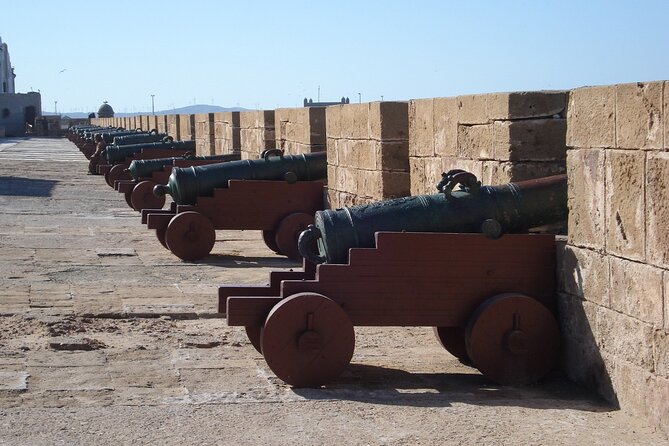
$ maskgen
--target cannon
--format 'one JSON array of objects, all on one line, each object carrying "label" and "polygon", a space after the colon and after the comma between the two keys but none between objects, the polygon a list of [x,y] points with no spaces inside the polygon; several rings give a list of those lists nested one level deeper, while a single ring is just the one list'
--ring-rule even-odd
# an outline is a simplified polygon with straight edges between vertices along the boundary
[{"label": "cannon", "polygon": [[190,261],[197,260],[209,254],[215,242],[215,229],[254,229],[262,231],[265,243],[272,251],[298,260],[297,235],[313,221],[313,213],[323,208],[324,197],[322,180],[326,177],[326,153],[316,153],[300,155],[275,156],[277,152],[269,150],[261,159],[234,161],[228,163],[184,168],[173,168],[167,184],[155,186],[154,191],[159,197],[169,193],[174,201],[169,211],[142,209],[142,221],[151,229],[155,229],[158,240],[180,259]]},{"label": "cannon", "polygon": [[[463,363],[471,364],[492,381],[504,385],[525,385],[541,380],[555,365],[560,351],[560,333],[554,316],[555,268],[555,235],[545,233],[514,233],[533,226],[559,222],[566,217],[566,176],[485,188],[480,186],[473,175],[460,171],[441,184],[445,202],[429,200],[424,196],[414,198],[423,203],[411,204],[413,200],[394,200],[353,208],[337,210],[331,222],[324,224],[320,221],[300,236],[301,248],[306,254],[302,271],[276,271],[271,273],[268,285],[224,285],[219,287],[219,312],[226,315],[228,326],[244,326],[251,343],[261,353],[276,376],[294,387],[311,387],[325,385],[338,377],[352,359],[355,343],[354,326],[432,326],[440,344]],[[467,179],[465,190],[453,192],[453,177]],[[361,237],[356,243],[349,238],[350,225]],[[352,219],[346,226],[338,217],[346,215]],[[373,230],[371,246],[366,238],[367,230]],[[321,217],[326,221],[333,213],[321,212]],[[319,253],[311,245],[315,240],[319,245]],[[421,233],[417,221],[423,219]]]},{"label": "cannon", "polygon": [[166,201],[164,196],[159,197],[153,194],[153,190],[156,185],[167,183],[173,167],[181,168],[240,160],[240,154],[231,154],[208,156],[194,156],[187,154],[182,157],[175,157],[133,160],[126,171],[133,179],[114,180],[114,188],[119,192],[125,194],[126,201],[130,207],[138,211],[147,208],[162,208]]},{"label": "cannon", "polygon": [[172,156],[180,156],[195,149],[195,141],[174,141],[166,140],[164,141],[117,146],[113,145],[108,146],[101,152],[99,156],[93,156],[89,162],[89,171],[104,175],[106,180],[111,187],[113,187],[113,181],[117,179],[130,179],[129,175],[124,172],[129,165],[132,159],[145,159],[158,158]]},{"label": "cannon", "polygon": [[[304,233],[300,248],[302,255],[315,263],[346,263],[349,249],[353,247],[374,247],[375,232],[382,231],[484,233],[492,237],[511,232],[525,232],[531,228],[565,220],[567,215],[566,199],[567,191],[566,174],[527,181],[496,186],[482,186],[471,173],[456,170],[444,174],[442,181],[438,186],[440,194],[406,197],[343,209],[318,211],[315,216],[315,224]],[[316,241],[318,253],[309,250]],[[459,184],[462,190],[452,191]]]},{"label": "cannon", "polygon": [[113,139],[111,144],[118,146],[133,144],[144,143],[157,142],[166,140],[169,141],[173,141],[172,137],[165,133],[160,133],[155,129],[154,129],[147,133],[140,133],[122,136],[117,136]]}]

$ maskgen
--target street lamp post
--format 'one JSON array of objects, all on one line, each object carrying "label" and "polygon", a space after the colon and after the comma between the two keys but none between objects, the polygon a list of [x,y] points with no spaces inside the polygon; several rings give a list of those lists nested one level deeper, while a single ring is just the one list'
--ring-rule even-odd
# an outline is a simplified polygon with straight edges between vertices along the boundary
[{"label": "street lamp post", "polygon": [[358,93],[359,99],[359,103],[361,103],[361,93],[360,92]]},{"label": "street lamp post", "polygon": [[152,108],[152,115],[156,116],[155,115],[154,98],[156,96],[153,94],[151,94]]},{"label": "street lamp post", "polygon": [[54,113],[57,114],[57,102],[59,101],[54,101]]}]

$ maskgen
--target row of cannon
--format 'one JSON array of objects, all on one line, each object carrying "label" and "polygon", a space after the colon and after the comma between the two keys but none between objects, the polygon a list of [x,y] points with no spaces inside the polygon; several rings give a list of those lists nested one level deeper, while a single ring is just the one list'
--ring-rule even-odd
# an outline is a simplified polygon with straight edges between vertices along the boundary
[{"label": "row of cannon", "polygon": [[[303,268],[271,272],[268,285],[243,286],[226,284],[218,287],[219,311],[231,326],[243,326],[253,346],[262,354],[271,370],[288,384],[299,387],[321,386],[336,380],[352,359],[355,342],[354,326],[431,326],[442,346],[461,361],[477,367],[485,376],[502,385],[525,385],[543,378],[555,365],[560,351],[560,336],[555,316],[555,235],[532,230],[565,221],[567,213],[566,174],[497,186],[483,186],[472,173],[460,170],[444,173],[436,194],[399,198],[350,208],[326,209],[325,192],[327,165],[326,153],[287,155],[277,149],[265,150],[258,159],[240,160],[238,155],[194,157],[192,141],[175,141],[159,132],[82,126],[71,129],[69,137],[89,159],[89,172],[104,175],[108,184],[124,196],[129,206],[141,213],[141,222],[154,231],[160,243],[181,259],[194,262],[212,252],[216,229],[260,229],[265,244],[274,252],[302,262]],[[173,199],[168,209],[163,209],[168,195]]]}]

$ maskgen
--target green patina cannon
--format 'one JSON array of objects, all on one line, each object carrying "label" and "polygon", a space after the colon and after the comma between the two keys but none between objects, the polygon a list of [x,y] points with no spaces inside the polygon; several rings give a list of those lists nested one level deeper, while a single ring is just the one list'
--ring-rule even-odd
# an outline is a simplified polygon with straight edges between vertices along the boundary
[{"label": "green patina cannon", "polygon": [[220,160],[221,162],[236,161],[240,160],[240,154],[226,154],[222,155],[200,156],[189,155],[185,155],[181,157],[172,157],[138,160],[133,160],[130,164],[127,170],[134,180],[138,180],[142,177],[150,177],[152,173],[161,170],[166,167],[174,165],[174,161],[181,160],[204,161],[208,160],[213,161]]},{"label": "green patina cannon", "polygon": [[117,146],[133,144],[144,143],[157,142],[165,140],[173,140],[173,138],[169,136],[165,133],[160,133],[154,129],[147,133],[140,133],[122,136],[115,136],[111,144]]},{"label": "green patina cannon", "polygon": [[182,205],[193,205],[199,196],[210,196],[215,188],[226,188],[230,180],[269,180],[306,181],[324,179],[327,173],[327,164],[325,152],[296,155],[272,156],[272,152],[266,152],[262,159],[244,160],[222,164],[173,169],[167,184],[155,186],[154,193],[159,196],[167,194],[171,195],[175,203]]},{"label": "green patina cannon", "polygon": [[[494,238],[504,233],[524,232],[531,228],[561,222],[567,217],[567,186],[566,175],[562,175],[496,186],[481,186],[472,173],[456,170],[444,174],[439,186],[440,194],[407,197],[343,209],[319,211],[315,214],[315,224],[301,235],[299,249],[302,255],[315,263],[346,263],[349,249],[355,247],[374,247],[375,233],[381,231],[483,233]],[[452,191],[457,184],[461,184],[461,190]],[[314,240],[318,248],[318,253],[313,252]]]},{"label": "green patina cannon", "polygon": [[114,165],[123,162],[127,158],[132,156],[135,154],[143,151],[171,149],[185,151],[191,151],[195,150],[195,141],[190,140],[184,141],[176,141],[166,140],[165,141],[138,143],[118,146],[112,145],[108,146],[104,151],[104,156],[108,164]]}]

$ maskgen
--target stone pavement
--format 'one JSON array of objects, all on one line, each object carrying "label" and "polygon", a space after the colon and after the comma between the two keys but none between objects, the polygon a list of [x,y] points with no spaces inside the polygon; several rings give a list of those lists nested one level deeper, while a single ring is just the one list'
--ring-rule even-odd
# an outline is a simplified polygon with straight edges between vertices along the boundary
[{"label": "stone pavement", "polygon": [[429,328],[356,328],[356,351],[351,365],[339,381],[323,389],[291,389],[275,377],[238,327],[228,327],[216,312],[218,283],[265,283],[269,270],[299,266],[268,251],[257,232],[220,231],[213,255],[197,263],[184,263],[165,250],[118,193],[109,188],[100,177],[87,175],[86,159],[66,139],[0,139],[0,444],[212,443],[217,444],[453,444],[470,443],[495,444],[667,444],[667,438],[641,422],[608,407],[555,373],[540,385],[522,389],[494,386],[439,347]]}]

